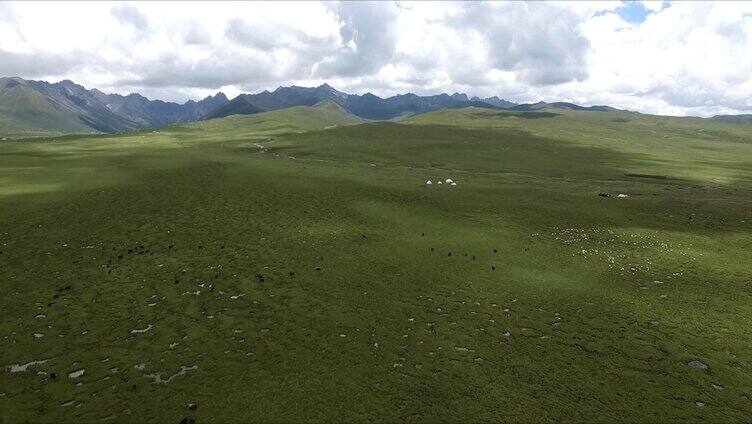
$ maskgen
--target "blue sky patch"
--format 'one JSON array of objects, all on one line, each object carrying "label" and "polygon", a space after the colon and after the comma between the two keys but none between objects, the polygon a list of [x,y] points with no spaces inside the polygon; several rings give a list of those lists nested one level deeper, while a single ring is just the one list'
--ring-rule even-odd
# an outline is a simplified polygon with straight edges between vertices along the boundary
[{"label": "blue sky patch", "polygon": [[[648,15],[654,12],[644,7],[641,1],[624,1],[622,6],[621,6],[614,11],[627,22],[638,24],[644,22]],[[665,1],[662,7],[666,7]]]},{"label": "blue sky patch", "polygon": [[622,17],[626,21],[632,23],[642,23],[651,12],[643,6],[640,2],[634,1],[629,1],[624,3],[624,5],[616,9],[616,13]]}]

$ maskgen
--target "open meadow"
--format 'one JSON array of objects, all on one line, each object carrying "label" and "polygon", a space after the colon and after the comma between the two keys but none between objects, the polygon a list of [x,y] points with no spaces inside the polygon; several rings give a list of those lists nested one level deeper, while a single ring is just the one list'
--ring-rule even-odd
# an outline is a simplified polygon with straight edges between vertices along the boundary
[{"label": "open meadow", "polygon": [[633,113],[550,110],[523,113],[477,108],[438,111],[392,122],[367,122],[326,103],[116,135],[71,136],[1,142],[0,152],[0,422],[171,422],[410,421],[745,422],[752,412],[752,127],[699,119],[660,117]]}]

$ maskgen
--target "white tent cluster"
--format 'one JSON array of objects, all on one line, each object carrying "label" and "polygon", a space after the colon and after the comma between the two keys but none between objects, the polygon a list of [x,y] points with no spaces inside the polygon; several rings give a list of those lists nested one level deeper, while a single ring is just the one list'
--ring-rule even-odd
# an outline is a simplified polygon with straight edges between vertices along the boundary
[{"label": "white tent cluster", "polygon": [[[438,185],[442,185],[445,184],[453,186],[457,186],[457,183],[450,178],[445,179],[447,180],[442,181],[440,178],[437,182]],[[428,186],[433,184],[432,180],[428,179],[425,184]]]}]

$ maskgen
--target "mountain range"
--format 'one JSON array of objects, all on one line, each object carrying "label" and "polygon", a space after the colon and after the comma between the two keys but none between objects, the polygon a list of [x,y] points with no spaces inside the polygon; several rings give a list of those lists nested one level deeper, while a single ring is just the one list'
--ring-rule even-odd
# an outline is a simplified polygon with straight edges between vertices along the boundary
[{"label": "mountain range", "polygon": [[740,124],[752,124],[752,114],[740,114],[738,115],[714,115],[711,119],[722,122]]},{"label": "mountain range", "polygon": [[54,133],[122,132],[171,124],[197,121],[229,100],[221,93],[198,102],[191,101],[181,104],[148,99],[138,94],[124,96],[116,94],[106,94],[96,89],[88,90],[82,86],[66,80],[56,83],[15,78],[0,78],[0,135],[18,135],[42,133]]},{"label": "mountain range", "polygon": [[249,114],[285,108],[295,106],[311,106],[324,100],[330,100],[336,103],[349,112],[359,117],[374,120],[385,120],[442,109],[451,109],[472,106],[488,108],[500,107],[493,102],[516,105],[494,97],[488,101],[479,98],[468,99],[466,95],[457,93],[453,95],[443,94],[431,96],[420,96],[411,93],[398,95],[387,98],[382,98],[369,93],[363,95],[349,94],[341,92],[326,84],[313,88],[295,86],[278,88],[272,92],[266,91],[255,94],[241,94],[205,117],[207,119],[222,117],[237,114]]},{"label": "mountain range", "polygon": [[461,108],[471,106],[490,108],[508,107],[516,104],[494,97],[484,99],[476,98],[470,99],[464,94],[421,96],[411,93],[381,98],[370,93],[359,95],[343,93],[326,84],[313,88],[293,86],[254,94],[241,94],[230,101],[222,92],[197,102],[192,100],[182,104],[149,99],[139,94],[120,95],[104,93],[96,89],[88,89],[69,80],[52,83],[22,79],[18,77],[0,78],[0,135],[14,137],[76,133],[115,133],[242,114],[251,114],[297,106],[311,106],[325,100],[330,100],[357,117],[374,120],[384,120],[442,109]]},{"label": "mountain range", "polygon": [[[243,114],[252,114],[298,106],[311,106],[326,100],[334,103],[346,111],[360,118],[371,120],[388,120],[443,109],[454,109],[472,106],[481,108],[500,109],[523,112],[547,109],[601,111],[617,110],[608,106],[595,106],[587,107],[565,102],[518,104],[495,96],[486,98],[471,97],[461,93],[421,96],[411,93],[382,98],[370,93],[360,95],[341,92],[326,84],[315,87],[290,86],[253,94],[241,94],[231,100],[221,93],[196,101],[191,100],[182,104],[149,99],[139,94],[120,95],[104,93],[96,89],[87,89],[69,80],[52,83],[22,79],[17,77],[0,77],[0,137],[17,137],[79,133],[116,133]],[[720,121],[740,123],[751,123],[750,115],[727,115],[712,118]]]}]

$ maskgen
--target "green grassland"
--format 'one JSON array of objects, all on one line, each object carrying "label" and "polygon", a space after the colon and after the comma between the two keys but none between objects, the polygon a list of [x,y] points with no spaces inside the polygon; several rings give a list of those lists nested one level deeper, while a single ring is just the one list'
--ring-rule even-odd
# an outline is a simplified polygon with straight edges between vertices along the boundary
[{"label": "green grassland", "polygon": [[[543,111],[516,113],[471,108],[422,114],[399,122],[362,122],[329,104],[232,117],[129,134],[14,141],[0,144],[0,341],[0,422],[142,422],[333,421],[452,421],[743,422],[752,415],[752,133],[748,127],[696,119],[659,117],[620,112]],[[452,177],[458,186],[435,184]]]}]

